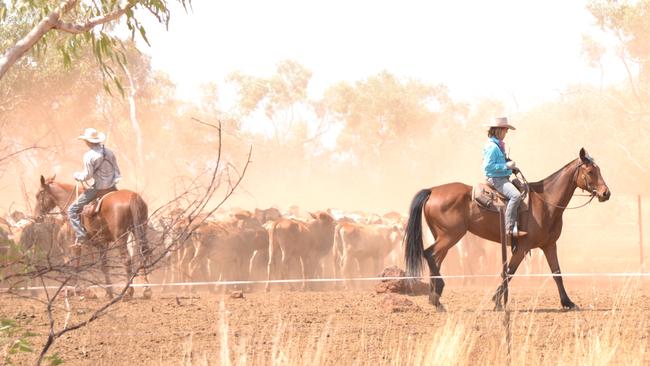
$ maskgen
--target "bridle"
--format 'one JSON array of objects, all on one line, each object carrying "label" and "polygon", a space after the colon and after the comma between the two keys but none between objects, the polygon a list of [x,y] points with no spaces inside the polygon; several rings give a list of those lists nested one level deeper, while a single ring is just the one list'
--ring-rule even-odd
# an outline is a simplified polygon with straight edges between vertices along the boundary
[{"label": "bridle", "polygon": [[[588,191],[590,197],[588,201],[581,205],[573,207],[563,206],[552,203],[543,198],[543,195],[533,191],[532,193],[534,193],[545,203],[556,208],[565,209],[576,209],[584,207],[591,203],[597,194],[596,189],[592,187],[584,172],[581,176],[585,184],[583,191]],[[580,169],[586,163],[582,162],[576,167],[574,175],[574,180],[577,182]],[[525,178],[523,174],[519,169],[518,173],[526,185],[528,186],[528,182]]]},{"label": "bridle", "polygon": [[43,194],[39,194],[39,201],[40,207],[45,208],[45,200],[43,196],[46,193],[50,195],[55,202],[55,207],[58,206],[60,211],[49,212],[40,212],[37,217],[41,217],[51,215],[61,215],[65,217],[67,216],[67,212],[61,211],[61,207],[66,207],[73,202],[73,199],[75,195],[78,197],[78,182],[75,186],[75,189],[71,191],[66,200],[63,206],[59,206],[54,195],[50,190],[50,183],[46,183],[43,187]]}]

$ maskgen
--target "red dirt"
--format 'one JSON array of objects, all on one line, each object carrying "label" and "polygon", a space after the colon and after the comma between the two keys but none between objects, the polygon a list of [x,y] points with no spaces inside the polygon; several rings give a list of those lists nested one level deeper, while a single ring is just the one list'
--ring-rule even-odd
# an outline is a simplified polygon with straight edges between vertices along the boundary
[{"label": "red dirt", "polygon": [[[463,287],[449,282],[442,299],[448,311],[440,314],[428,303],[426,295],[414,296],[377,294],[370,290],[354,292],[301,292],[245,293],[243,298],[204,293],[193,296],[155,293],[152,300],[137,299],[118,304],[99,320],[84,328],[69,333],[57,341],[48,354],[57,353],[67,365],[178,364],[224,364],[228,358],[235,364],[299,363],[304,364],[404,364],[423,359],[414,354],[433,342],[440,342],[438,334],[452,335],[456,325],[461,324],[465,336],[473,341],[465,360],[457,359],[458,363],[499,363],[505,359],[503,312],[493,312],[489,298],[494,288]],[[553,282],[514,285],[511,292],[510,313],[513,361],[525,356],[530,363],[555,363],[575,356],[578,361],[589,361],[574,355],[583,347],[590,347],[597,337],[601,348],[609,344],[614,351],[610,363],[627,363],[631,357],[641,364],[650,364],[650,328],[648,324],[650,286],[646,281],[630,283],[606,280],[579,285],[569,278],[566,283],[569,294],[582,310],[566,312],[560,310],[558,295]],[[36,353],[10,355],[15,364],[32,363],[46,338],[48,322],[44,306],[35,301],[6,296],[0,297],[0,318],[16,319],[21,329],[38,333],[30,339]],[[72,321],[86,317],[105,300],[101,298],[94,300],[72,299]],[[57,325],[61,327],[65,312],[60,310],[56,312]],[[387,303],[394,303],[401,308],[396,312]],[[222,341],[229,344],[227,351],[221,348]],[[65,307],[64,301],[58,301],[56,306]]]}]

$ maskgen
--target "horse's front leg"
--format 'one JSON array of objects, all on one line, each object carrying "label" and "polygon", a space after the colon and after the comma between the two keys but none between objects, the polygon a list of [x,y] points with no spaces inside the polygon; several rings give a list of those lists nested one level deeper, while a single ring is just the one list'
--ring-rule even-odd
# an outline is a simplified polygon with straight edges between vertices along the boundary
[{"label": "horse's front leg", "polygon": [[556,242],[554,242],[542,248],[552,273],[555,274],[554,279],[558,289],[561,301],[562,307],[567,310],[572,309],[577,309],[577,306],[571,301],[566,292],[563,284],[563,280],[561,276],[559,276],[561,273],[557,253],[557,246]]},{"label": "horse's front leg", "polygon": [[510,282],[512,278],[510,276],[514,275],[518,267],[523,259],[525,255],[525,250],[517,250],[511,258],[507,268],[507,274],[497,289],[492,299],[495,304],[495,310],[500,310],[503,308],[502,303],[502,296],[503,298],[506,283]]}]

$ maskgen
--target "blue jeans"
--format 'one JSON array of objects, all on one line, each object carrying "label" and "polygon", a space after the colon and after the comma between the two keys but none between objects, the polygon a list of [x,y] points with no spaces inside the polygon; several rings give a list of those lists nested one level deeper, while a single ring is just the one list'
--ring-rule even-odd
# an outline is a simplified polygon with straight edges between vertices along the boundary
[{"label": "blue jeans", "polygon": [[513,229],[517,220],[517,211],[522,199],[519,190],[510,182],[508,177],[490,177],[486,179],[497,191],[505,196],[509,199],[506,209],[505,215],[506,223],[506,229],[510,231]]},{"label": "blue jeans", "polygon": [[85,205],[89,203],[96,198],[97,194],[95,188],[88,188],[78,197],[77,201],[70,205],[68,211],[68,215],[71,225],[75,232],[76,236],[78,242],[86,240],[86,232],[82,224],[80,215],[82,210]]}]

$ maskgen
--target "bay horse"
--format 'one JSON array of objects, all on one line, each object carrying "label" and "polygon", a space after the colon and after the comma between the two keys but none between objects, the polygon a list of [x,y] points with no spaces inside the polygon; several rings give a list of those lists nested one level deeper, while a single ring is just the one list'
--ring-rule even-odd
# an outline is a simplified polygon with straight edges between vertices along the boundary
[{"label": "bay horse", "polygon": [[[107,252],[113,245],[118,249],[126,270],[127,279],[131,279],[134,275],[132,259],[127,247],[127,242],[129,233],[133,235],[138,248],[143,255],[145,263],[151,263],[150,258],[151,254],[146,235],[148,216],[148,208],[145,202],[138,193],[123,189],[111,193],[105,196],[98,213],[91,219],[82,214],[83,223],[89,238],[88,245],[92,245],[100,251],[100,259],[101,269],[105,278],[107,295],[113,298],[113,292],[109,272],[107,257]],[[63,213],[67,214],[68,207],[75,201],[77,195],[84,191],[84,187],[78,187],[78,192],[75,185],[58,182],[52,177],[47,179],[40,175],[40,188],[36,195],[36,204],[34,210],[34,216],[39,219],[48,214],[56,207]],[[77,266],[78,271],[81,252],[80,248],[76,248]],[[129,287],[125,295],[128,299],[133,296],[133,287]],[[144,293],[144,297],[149,297],[152,291],[147,286]],[[145,280],[148,284],[148,279],[145,272]]]},{"label": "bay horse", "polygon": [[[427,262],[431,276],[440,276],[440,267],[447,253],[468,231],[482,238],[500,243],[500,222],[499,213],[479,208],[472,198],[472,186],[456,182],[420,190],[413,198],[404,239],[405,243],[405,258],[407,275],[416,277],[420,276],[423,257]],[[528,211],[523,212],[520,217],[527,225],[528,235],[518,239],[518,245],[507,266],[507,279],[498,287],[493,299],[496,308],[500,309],[505,281],[509,281],[528,251],[534,248],[540,248],[544,253],[558,289],[562,307],[566,309],[573,309],[577,306],[571,301],[564,288],[557,253],[557,242],[562,230],[562,215],[577,188],[587,191],[601,202],[607,201],[611,197],[611,193],[602,176],[599,167],[582,147],[577,158],[543,180],[529,184],[530,198]],[[444,286],[443,278],[430,279],[430,289],[429,302],[439,310],[445,311],[440,299]],[[422,235],[422,214],[435,239],[434,245],[424,250]]]}]

